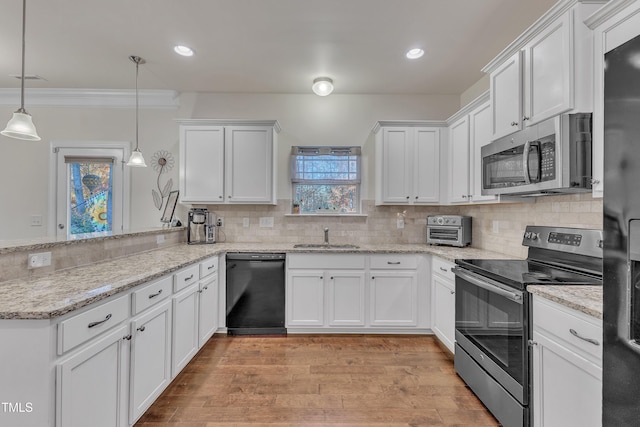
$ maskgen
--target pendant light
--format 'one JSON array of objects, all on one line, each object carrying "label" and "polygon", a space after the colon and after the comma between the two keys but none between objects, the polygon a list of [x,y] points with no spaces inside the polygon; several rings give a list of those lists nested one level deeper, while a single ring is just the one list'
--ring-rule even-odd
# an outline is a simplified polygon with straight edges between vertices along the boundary
[{"label": "pendant light", "polygon": [[23,0],[22,40],[22,60],[21,83],[21,105],[19,109],[14,112],[6,127],[0,134],[8,137],[25,140],[39,141],[41,139],[38,135],[31,116],[24,108],[25,65],[25,38],[26,16],[26,0]]},{"label": "pendant light", "polygon": [[147,167],[143,157],[142,153],[139,148],[139,130],[138,132],[139,124],[138,115],[139,111],[138,90],[138,69],[140,64],[144,64],[146,61],[142,58],[138,56],[130,56],[129,59],[136,64],[136,84],[135,89],[136,109],[136,146],[131,155],[128,162],[126,164],[127,166],[136,167]]}]

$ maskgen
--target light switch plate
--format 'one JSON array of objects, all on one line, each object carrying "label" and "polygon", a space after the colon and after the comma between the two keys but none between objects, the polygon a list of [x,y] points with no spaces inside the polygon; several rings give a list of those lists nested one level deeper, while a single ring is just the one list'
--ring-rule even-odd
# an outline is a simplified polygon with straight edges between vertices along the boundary
[{"label": "light switch plate", "polygon": [[259,226],[263,228],[270,228],[274,226],[274,218],[272,217],[260,217],[259,220]]}]

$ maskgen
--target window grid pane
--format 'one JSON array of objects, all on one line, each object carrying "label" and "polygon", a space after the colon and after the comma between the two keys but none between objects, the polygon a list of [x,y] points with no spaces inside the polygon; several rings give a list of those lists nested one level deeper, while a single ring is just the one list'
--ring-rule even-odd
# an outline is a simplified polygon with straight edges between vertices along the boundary
[{"label": "window grid pane", "polygon": [[335,211],[337,213],[357,213],[359,206],[358,186],[354,184],[331,185],[319,184],[294,184],[294,199],[300,204],[300,213],[315,213],[321,210]]}]

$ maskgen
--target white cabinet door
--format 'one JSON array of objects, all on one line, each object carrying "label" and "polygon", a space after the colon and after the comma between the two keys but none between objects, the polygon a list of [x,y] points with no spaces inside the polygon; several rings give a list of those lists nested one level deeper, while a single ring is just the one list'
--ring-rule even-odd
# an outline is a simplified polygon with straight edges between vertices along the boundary
[{"label": "white cabinet door", "polygon": [[198,347],[202,347],[211,338],[218,328],[218,281],[217,272],[216,274],[201,281],[199,295],[199,307],[198,311],[199,315],[198,330]]},{"label": "white cabinet door", "polygon": [[171,381],[171,301],[167,300],[142,314],[131,321],[133,339],[131,347],[131,360],[129,421],[132,425],[146,410],[161,393]]},{"label": "white cabinet door", "polygon": [[287,274],[287,291],[286,296],[287,326],[324,326],[324,274],[322,270],[292,270],[290,269]]},{"label": "white cabinet door", "polygon": [[528,126],[569,110],[573,108],[573,103],[571,87],[571,69],[572,63],[570,37],[571,39],[571,13],[565,13],[541,32],[530,42],[524,48],[525,61],[524,78],[524,114],[523,121]]},{"label": "white cabinet door", "polygon": [[498,196],[492,195],[482,195],[482,178],[483,174],[481,148],[491,142],[491,103],[489,101],[470,112],[469,116],[470,138],[470,153],[471,155],[469,163],[470,183],[470,188],[472,196],[472,202],[485,202],[498,200]]},{"label": "white cabinet door", "polygon": [[535,427],[560,427],[569,426],[600,427],[602,422],[602,368],[586,360],[544,335],[534,332],[533,339],[537,344],[533,346],[533,418]]},{"label": "white cabinet door", "polygon": [[272,135],[273,129],[268,127],[231,126],[225,128],[225,185],[226,201],[233,203],[273,203],[273,148]]},{"label": "white cabinet door", "polygon": [[373,326],[417,326],[417,271],[382,271],[372,270],[369,283],[370,301],[370,324]]},{"label": "white cabinet door", "polygon": [[469,120],[467,115],[451,125],[449,130],[450,136],[449,156],[450,160],[450,202],[468,202],[471,194],[469,190]]},{"label": "white cabinet door", "polygon": [[492,139],[494,140],[515,132],[521,129],[522,107],[522,89],[521,78],[522,74],[521,61],[521,52],[517,52],[490,74],[490,86],[492,105]]},{"label": "white cabinet door", "polygon": [[365,322],[365,276],[363,271],[339,271],[328,271],[325,276],[328,280],[328,292],[329,326],[364,326]]},{"label": "white cabinet door", "polygon": [[433,295],[432,299],[433,321],[432,329],[435,334],[440,340],[452,353],[454,352],[455,332],[455,287],[454,283],[435,273],[432,277],[432,289]]},{"label": "white cabinet door", "polygon": [[383,128],[382,155],[382,203],[405,204],[410,203],[412,170],[411,148],[413,144],[412,132],[411,128]]},{"label": "white cabinet door", "polygon": [[198,315],[199,311],[199,284],[195,283],[177,294],[175,294],[172,300],[173,304],[172,362],[172,378],[176,376],[187,364],[197,352],[199,347]]},{"label": "white cabinet door", "polygon": [[200,203],[198,202],[220,203],[224,202],[224,128],[220,126],[180,126],[180,194],[182,202]]},{"label": "white cabinet door", "polygon": [[126,337],[129,332],[129,324],[121,326],[93,341],[73,356],[65,360],[57,366],[57,412],[57,427],[82,427],[89,426],[104,427],[127,426],[126,416],[127,374],[127,366],[126,359],[129,342]]},{"label": "white cabinet door", "polygon": [[430,203],[439,202],[440,198],[440,130],[436,128],[416,128],[414,132],[413,169],[413,184],[414,190],[412,194],[414,203]]}]

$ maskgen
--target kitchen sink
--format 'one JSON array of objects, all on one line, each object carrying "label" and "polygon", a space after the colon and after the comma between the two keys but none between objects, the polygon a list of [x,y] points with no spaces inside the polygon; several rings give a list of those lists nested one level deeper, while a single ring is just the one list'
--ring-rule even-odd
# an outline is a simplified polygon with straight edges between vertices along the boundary
[{"label": "kitchen sink", "polygon": [[316,249],[358,249],[360,246],[349,244],[295,244],[293,248]]}]

